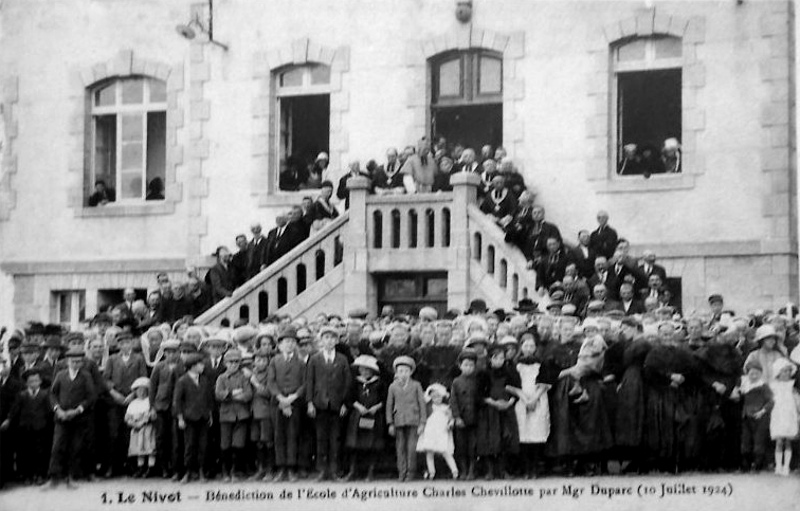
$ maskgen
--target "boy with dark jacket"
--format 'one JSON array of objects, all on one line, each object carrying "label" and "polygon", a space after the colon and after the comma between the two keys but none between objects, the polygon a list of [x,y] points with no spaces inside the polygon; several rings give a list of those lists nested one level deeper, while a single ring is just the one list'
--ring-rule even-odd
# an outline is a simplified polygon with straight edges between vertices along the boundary
[{"label": "boy with dark jacket", "polygon": [[22,376],[27,388],[18,395],[12,407],[9,415],[0,428],[5,430],[12,426],[17,431],[17,467],[20,478],[27,483],[40,484],[47,475],[50,435],[50,428],[52,424],[52,412],[49,392],[41,388],[42,378],[38,370],[34,369],[23,372]]},{"label": "boy with dark jacket", "polygon": [[454,426],[455,454],[461,477],[472,481],[475,477],[475,468],[477,461],[476,449],[477,445],[477,414],[478,392],[476,373],[477,353],[470,349],[466,349],[460,353],[458,358],[461,375],[455,378],[452,385],[450,405],[455,423]]},{"label": "boy with dark jacket", "polygon": [[184,466],[186,471],[181,483],[185,484],[198,477],[201,482],[206,481],[202,466],[205,460],[209,428],[212,421],[212,411],[213,393],[208,379],[201,377],[205,367],[205,359],[201,354],[193,353],[186,357],[185,361],[186,373],[177,380],[173,404],[173,413],[177,417],[179,429],[184,432]]}]

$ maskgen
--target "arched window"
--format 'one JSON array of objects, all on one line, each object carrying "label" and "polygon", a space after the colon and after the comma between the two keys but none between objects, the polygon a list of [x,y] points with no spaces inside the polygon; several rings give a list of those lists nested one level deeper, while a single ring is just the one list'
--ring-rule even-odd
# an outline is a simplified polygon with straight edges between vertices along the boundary
[{"label": "arched window", "polygon": [[653,36],[641,38],[629,38],[612,47],[612,59],[615,83],[616,133],[617,174],[625,176],[681,171],[678,152],[677,163],[666,154],[662,157],[662,150],[669,139],[681,140],[682,108],[682,39],[669,36]]},{"label": "arched window", "polygon": [[330,67],[322,64],[308,64],[300,66],[284,67],[273,73],[278,106],[276,119],[278,136],[276,138],[279,175],[278,186],[280,190],[293,191],[309,186],[314,187],[323,177],[309,170],[322,170],[319,165],[315,165],[317,154],[329,151],[330,107],[330,93],[331,71]]},{"label": "arched window", "polygon": [[444,53],[431,59],[431,133],[434,138],[445,137],[450,144],[459,144],[479,150],[481,146],[488,144],[496,147],[502,144],[502,124],[503,64],[501,53],[484,50],[470,50]]},{"label": "arched window", "polygon": [[[91,207],[109,202],[120,201],[164,200],[164,188],[166,169],[166,82],[152,78],[134,76],[104,82],[91,89],[92,146],[91,173],[94,189],[88,200]],[[105,190],[100,186],[99,182],[103,183]]]}]

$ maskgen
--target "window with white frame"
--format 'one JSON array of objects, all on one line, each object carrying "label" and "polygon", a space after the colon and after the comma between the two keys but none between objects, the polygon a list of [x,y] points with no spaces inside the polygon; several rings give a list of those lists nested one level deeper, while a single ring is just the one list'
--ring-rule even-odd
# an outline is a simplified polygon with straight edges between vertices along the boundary
[{"label": "window with white frame", "polygon": [[53,291],[51,295],[51,319],[54,322],[73,329],[86,319],[86,303],[84,290],[69,290],[67,291]]},{"label": "window with white frame", "polygon": [[91,135],[92,139],[91,172],[91,191],[88,200],[89,206],[97,206],[112,202],[132,202],[164,200],[166,161],[166,82],[146,77],[127,77],[102,83],[91,90]]},{"label": "window with white frame", "polygon": [[276,128],[277,135],[275,139],[277,144],[275,168],[279,169],[277,180],[279,189],[283,191],[292,191],[310,188],[318,188],[325,175],[327,161],[317,161],[318,154],[329,151],[331,72],[330,67],[320,64],[310,64],[283,68],[273,74],[277,104]]},{"label": "window with white frame", "polygon": [[612,48],[612,57],[615,86],[613,90],[616,113],[614,117],[616,137],[616,170],[618,175],[645,175],[681,172],[680,159],[680,148],[682,117],[682,39],[669,36],[653,36],[625,40]]}]

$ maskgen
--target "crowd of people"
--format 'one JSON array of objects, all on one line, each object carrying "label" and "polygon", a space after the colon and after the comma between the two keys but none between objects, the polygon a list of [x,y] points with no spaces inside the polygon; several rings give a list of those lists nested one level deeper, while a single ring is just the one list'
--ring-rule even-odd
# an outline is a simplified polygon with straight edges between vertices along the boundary
[{"label": "crowd of people", "polygon": [[796,465],[800,395],[797,307],[736,315],[717,294],[709,297],[709,310],[684,315],[667,287],[667,273],[650,250],[633,257],[629,243],[610,226],[608,212],[598,211],[596,229],[579,231],[575,245],[566,244],[501,148],[483,147],[479,159],[469,147],[446,151],[443,139],[432,146],[424,138],[417,148],[388,152],[386,165],[352,163],[337,187],[337,196],[347,208],[347,178],[366,176],[377,195],[446,191],[452,171],[480,173],[479,205],[520,249],[539,278],[540,291],[519,301],[515,310],[489,309],[484,300],[474,299],[467,310],[452,309],[441,315],[431,307],[397,313],[388,305],[376,316],[365,310],[303,318],[272,314],[254,326],[243,320],[211,327],[194,325],[194,318],[277,260],[338,215],[332,182],[319,175],[320,197],[306,197],[264,237],[259,224],[251,225],[252,239],[237,235],[237,254],[218,248],[216,265],[202,278],[190,270],[186,283],[174,282],[163,272],[143,302],[131,288],[124,291],[123,302],[96,315],[81,332],[64,332],[59,326],[34,323],[13,332],[5,342],[0,367],[0,481],[56,485],[63,481],[123,476],[168,478],[185,483],[212,479],[274,482],[307,478],[353,480],[392,476],[402,481],[424,478],[524,478],[557,475],[771,469],[784,476]]},{"label": "crowd of people", "polygon": [[[2,482],[47,483],[120,476],[171,478],[186,483],[198,479],[292,481],[312,475],[316,480],[392,477],[405,481],[417,478],[518,478],[554,475],[772,469],[788,476],[798,436],[798,331],[796,307],[741,316],[725,308],[721,296],[711,296],[709,312],[685,318],[668,307],[629,314],[591,304],[583,315],[554,299],[544,311],[527,298],[514,310],[489,310],[484,300],[474,300],[467,311],[450,310],[442,317],[426,306],[415,315],[397,314],[388,306],[376,317],[363,310],[352,311],[347,318],[322,313],[314,318],[271,316],[256,326],[242,320],[223,328],[201,327],[185,322],[156,324],[136,336],[130,322],[99,313],[84,332],[62,332],[58,327],[36,324],[10,334],[0,368],[0,465]],[[393,458],[396,469],[381,462]]]}]

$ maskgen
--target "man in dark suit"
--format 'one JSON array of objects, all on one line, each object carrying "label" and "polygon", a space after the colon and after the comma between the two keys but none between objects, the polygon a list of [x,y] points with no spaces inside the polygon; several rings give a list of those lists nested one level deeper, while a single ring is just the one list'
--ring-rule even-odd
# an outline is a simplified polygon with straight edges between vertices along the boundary
[{"label": "man in dark suit", "polygon": [[230,297],[235,288],[234,281],[234,274],[230,265],[231,255],[226,246],[219,246],[215,252],[217,263],[208,271],[208,278],[211,291],[212,302],[215,304],[227,297]]},{"label": "man in dark suit", "polygon": [[588,280],[594,273],[594,262],[596,255],[595,251],[590,246],[590,233],[586,230],[581,230],[578,234],[578,245],[572,249],[572,259],[575,264],[579,276]]},{"label": "man in dark suit", "polygon": [[[288,220],[288,215],[278,215],[276,218],[276,226],[272,229],[269,232],[266,239],[267,243],[266,264],[269,265],[276,261],[274,248],[279,237],[283,236]],[[310,229],[310,222],[309,224],[308,223]]]},{"label": "man in dark suit", "polygon": [[347,359],[343,354],[336,352],[335,347],[338,341],[338,333],[333,327],[323,327],[319,333],[322,350],[311,356],[306,369],[306,397],[309,417],[315,419],[317,446],[317,466],[318,472],[317,481],[322,481],[330,477],[337,478],[342,419],[347,415],[346,401],[352,382],[351,370]]},{"label": "man in dark suit", "polygon": [[643,302],[635,297],[633,285],[627,282],[620,285],[620,302],[622,306],[622,309],[626,316],[631,316],[635,314],[641,314],[645,313],[645,308]]},{"label": "man in dark suit", "polygon": [[624,311],[622,305],[619,301],[609,298],[606,286],[602,284],[596,284],[592,290],[592,301],[603,302],[602,312],[606,312],[614,310]]},{"label": "man in dark suit", "polygon": [[67,477],[67,487],[71,486],[71,479],[78,477],[82,458],[91,415],[87,413],[96,399],[96,391],[90,373],[81,370],[85,354],[81,347],[72,347],[66,354],[68,368],[58,373],[51,388],[50,396],[51,406],[55,414],[55,423],[49,472],[50,479],[49,486],[54,488],[62,478]]},{"label": "man in dark suit", "polygon": [[386,153],[387,163],[376,170],[373,176],[373,184],[375,192],[380,195],[393,194],[401,194],[405,193],[405,187],[403,181],[403,174],[399,171],[402,165],[398,160],[398,151],[394,148],[389,148]]},{"label": "man in dark suit", "polygon": [[15,332],[9,338],[7,342],[8,356],[8,362],[10,369],[10,376],[17,379],[20,379],[24,366],[24,361],[21,355],[22,334]]},{"label": "man in dark suit", "polygon": [[307,239],[309,234],[306,226],[302,219],[302,211],[300,207],[296,206],[291,209],[288,223],[277,231],[274,244],[270,246],[269,258],[270,264],[276,261],[289,252],[298,245]]},{"label": "man in dark suit", "polygon": [[241,234],[236,236],[235,240],[238,250],[231,258],[230,266],[232,271],[234,288],[238,288],[248,280],[248,272],[249,256],[248,243],[245,234]]},{"label": "man in dark suit", "polygon": [[484,197],[480,204],[480,208],[483,213],[494,216],[496,221],[500,221],[506,219],[505,224],[509,223],[517,208],[517,201],[515,197],[507,188],[505,182],[505,178],[501,175],[497,175],[492,178],[490,188]]},{"label": "man in dark suit", "polygon": [[535,205],[531,210],[531,221],[528,225],[527,231],[524,236],[524,242],[521,249],[529,261],[529,267],[532,267],[532,261],[537,257],[545,253],[547,240],[549,238],[554,238],[561,241],[562,237],[557,226],[544,220],[545,216],[545,209],[540,205]]},{"label": "man in dark suit", "polygon": [[654,252],[650,250],[646,250],[643,252],[642,263],[638,267],[639,271],[643,274],[646,279],[649,279],[650,275],[655,274],[661,277],[662,283],[666,282],[667,276],[666,270],[663,266],[656,264],[656,256]]},{"label": "man in dark suit", "polygon": [[267,240],[262,234],[262,228],[260,224],[256,222],[251,225],[251,233],[254,235],[248,245],[249,262],[248,263],[248,279],[253,277],[266,267],[269,263],[267,259],[268,245]]},{"label": "man in dark suit", "polygon": [[278,407],[275,423],[275,450],[276,464],[279,469],[273,481],[277,482],[285,479],[288,474],[289,481],[297,481],[297,476],[295,470],[298,455],[300,414],[304,412],[305,381],[306,364],[302,362],[296,352],[297,342],[297,335],[293,327],[285,327],[279,335],[279,347],[280,353],[271,359],[268,369],[267,384],[271,394],[276,398]]},{"label": "man in dark suit", "polygon": [[151,327],[161,324],[165,319],[165,304],[160,291],[158,290],[153,290],[148,293],[147,300],[147,304],[148,308],[143,318],[139,323],[138,328],[140,332],[145,331]]},{"label": "man in dark suit", "polygon": [[184,436],[184,466],[186,471],[181,483],[187,483],[197,478],[202,482],[206,481],[203,469],[208,441],[208,429],[212,421],[212,404],[214,400],[213,391],[208,379],[201,376],[205,368],[205,358],[197,353],[191,353],[184,359],[184,365],[188,371],[178,379],[175,388],[173,406],[173,413]]},{"label": "man in dark suit", "polygon": [[[11,367],[8,361],[0,355],[0,424],[8,419],[11,410],[18,395],[24,389],[23,385],[19,379],[11,375]],[[0,487],[1,487],[14,480],[15,471],[14,466],[16,440],[15,429],[10,426],[5,428],[0,428]]]},{"label": "man in dark suit", "polygon": [[[208,359],[202,376],[208,383],[213,393],[218,378],[226,369],[223,358],[223,353],[228,342],[223,336],[213,335],[203,343],[203,349],[208,353]],[[220,453],[220,436],[219,405],[216,399],[212,399],[211,408],[212,421],[207,433],[208,443],[205,455],[205,475],[210,478],[215,478],[219,469]]]},{"label": "man in dark suit", "polygon": [[[48,466],[52,412],[48,390],[40,388],[42,380],[38,370],[34,369],[23,372],[22,378],[27,388],[19,393],[7,419],[0,421],[0,431],[12,427],[17,431],[17,470],[21,479],[27,482],[38,484],[46,477]],[[5,444],[3,448],[13,449],[11,444]]]},{"label": "man in dark suit", "polygon": [[534,267],[537,272],[537,285],[549,288],[553,283],[562,281],[565,274],[566,267],[569,262],[566,254],[562,248],[560,240],[556,238],[552,237],[547,239],[547,253],[543,255],[535,261]]},{"label": "man in dark suit", "polygon": [[618,236],[616,231],[608,225],[609,216],[607,212],[602,210],[597,213],[598,228],[590,234],[590,239],[589,246],[594,250],[597,255],[602,255],[608,259],[612,257],[617,247]]},{"label": "man in dark suit", "polygon": [[347,181],[352,178],[363,177],[371,180],[371,177],[368,173],[361,171],[359,161],[352,161],[349,165],[349,172],[340,178],[337,189],[336,194],[339,199],[345,201],[345,209],[349,209],[349,190],[347,187]]}]

